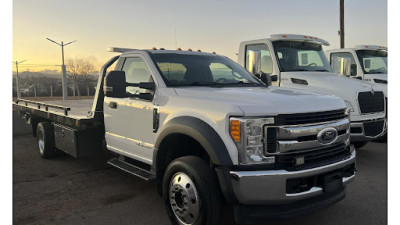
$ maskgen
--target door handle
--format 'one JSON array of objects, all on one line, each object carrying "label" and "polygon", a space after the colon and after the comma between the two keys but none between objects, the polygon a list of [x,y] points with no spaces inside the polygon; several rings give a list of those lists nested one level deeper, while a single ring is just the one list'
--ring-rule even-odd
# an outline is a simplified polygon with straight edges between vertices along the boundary
[{"label": "door handle", "polygon": [[109,104],[109,108],[114,109],[116,109],[118,105],[117,102],[110,102]]}]

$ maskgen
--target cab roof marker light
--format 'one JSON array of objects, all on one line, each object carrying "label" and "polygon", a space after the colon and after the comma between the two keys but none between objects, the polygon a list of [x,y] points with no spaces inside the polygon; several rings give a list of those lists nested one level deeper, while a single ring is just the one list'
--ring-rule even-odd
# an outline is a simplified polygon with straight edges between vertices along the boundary
[{"label": "cab roof marker light", "polygon": [[182,51],[182,49],[181,48],[177,48],[178,51]]},{"label": "cab roof marker light", "polygon": [[153,47],[152,50],[157,50],[157,48],[155,47]]},{"label": "cab roof marker light", "polygon": [[379,50],[388,51],[388,48],[383,46],[371,45],[358,45],[353,48],[360,50],[364,49],[373,50]]},{"label": "cab roof marker light", "polygon": [[165,48],[161,48],[158,50],[165,50]]},{"label": "cab roof marker light", "polygon": [[290,34],[273,34],[272,36],[271,34],[271,39],[276,40],[284,40],[303,41],[307,41],[317,43],[323,45],[329,46],[330,45],[329,42],[326,41],[322,39],[316,37],[304,35]]},{"label": "cab roof marker light", "polygon": [[193,50],[189,48],[187,51],[191,51]]},{"label": "cab roof marker light", "polygon": [[139,49],[126,48],[114,47],[110,47],[106,50],[109,52],[117,52],[122,53],[130,51],[138,50]]},{"label": "cab roof marker light", "polygon": [[201,52],[200,48],[199,50],[198,48],[197,52]]},{"label": "cab roof marker light", "polygon": [[216,54],[215,50],[214,52],[213,50],[212,54]]}]

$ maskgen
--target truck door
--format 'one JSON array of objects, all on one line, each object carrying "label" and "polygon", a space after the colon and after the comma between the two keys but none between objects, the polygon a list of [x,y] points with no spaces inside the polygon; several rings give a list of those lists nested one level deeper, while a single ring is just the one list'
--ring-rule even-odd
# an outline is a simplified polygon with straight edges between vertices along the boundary
[{"label": "truck door", "polygon": [[[153,119],[153,110],[154,106],[151,100],[147,100],[136,97],[127,97],[116,102],[117,106],[112,109],[108,108],[107,110],[112,110],[111,117],[106,118],[105,121],[107,130],[106,135],[107,144],[111,147],[111,150],[149,164],[152,164],[152,159],[154,146]],[[126,79],[126,83],[137,84],[141,82],[154,82],[147,65],[142,57],[139,56],[135,57],[128,57],[123,59],[122,70],[125,71]],[[127,93],[133,95],[139,95],[139,93],[151,93],[154,97],[154,91],[144,89],[137,87],[129,86],[125,88]]]},{"label": "truck door", "polygon": [[277,86],[279,86],[278,75],[277,73],[273,73],[273,63],[271,55],[269,48],[266,44],[251,44],[246,46],[246,51],[245,68],[252,73],[256,75],[261,75],[261,73],[267,74],[271,77],[272,85]]}]

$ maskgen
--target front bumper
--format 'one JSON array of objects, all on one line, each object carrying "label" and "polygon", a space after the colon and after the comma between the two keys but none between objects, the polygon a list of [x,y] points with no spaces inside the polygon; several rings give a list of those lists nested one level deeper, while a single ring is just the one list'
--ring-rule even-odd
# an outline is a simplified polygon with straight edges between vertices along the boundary
[{"label": "front bumper", "polygon": [[[351,142],[370,141],[378,138],[386,134],[387,130],[387,120],[385,119],[379,119],[381,120],[367,121],[352,121],[350,125],[350,140]],[[378,122],[383,122],[383,126],[381,127],[377,127],[376,134],[371,135],[367,131],[366,133],[365,125],[367,124],[376,123],[380,123]]]},{"label": "front bumper", "polygon": [[[224,196],[227,202],[234,205],[235,209],[235,218],[242,223],[244,217],[246,221],[252,221],[245,212],[249,207],[262,208],[269,207],[286,208],[296,204],[314,199],[312,205],[328,205],[321,202],[329,202],[333,203],[343,198],[345,194],[345,186],[354,179],[355,175],[354,171],[355,165],[356,152],[354,150],[349,157],[342,161],[328,165],[310,169],[298,171],[274,170],[250,171],[232,171],[221,168],[216,169]],[[343,174],[337,189],[328,191],[326,187],[317,182],[307,190],[294,193],[289,187],[289,181],[293,181],[299,179],[305,179],[314,178],[319,181],[333,172]],[[276,211],[276,213],[269,211],[262,215],[255,216],[265,219],[265,217],[270,218],[300,214],[304,211],[304,207],[308,207],[311,205],[304,202],[305,206],[282,211]],[[349,175],[343,172],[347,168],[353,168],[353,173]],[[316,208],[312,206],[310,209]]]}]

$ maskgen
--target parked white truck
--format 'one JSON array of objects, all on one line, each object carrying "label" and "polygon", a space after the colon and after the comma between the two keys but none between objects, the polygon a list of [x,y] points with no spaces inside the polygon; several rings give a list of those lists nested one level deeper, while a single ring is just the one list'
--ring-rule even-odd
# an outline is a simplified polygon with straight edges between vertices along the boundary
[{"label": "parked white truck", "polygon": [[[360,45],[353,48],[334,49],[328,50],[326,52],[332,68],[333,72],[339,74],[366,81],[381,86],[385,93],[385,96],[387,96],[387,57],[388,51],[386,47],[373,45]],[[346,71],[342,70],[343,67],[336,66],[334,67],[331,65],[335,64],[339,65],[343,60],[341,59],[350,59],[350,69],[348,73],[349,74],[345,74]]]},{"label": "parked white truck", "polygon": [[[284,218],[320,209],[343,199],[346,193],[346,185],[355,178],[355,149],[350,143],[350,125],[347,107],[342,99],[298,90],[267,86],[239,65],[226,57],[214,54],[188,51],[154,50],[141,50],[114,48],[113,51],[122,52],[104,65],[100,73],[94,101],[83,100],[75,101],[36,102],[20,99],[12,105],[31,124],[38,143],[39,153],[44,158],[54,157],[57,151],[63,151],[75,157],[83,157],[98,153],[106,140],[106,148],[118,156],[110,160],[110,164],[145,180],[156,180],[159,194],[163,196],[167,212],[173,224],[219,224],[222,201],[233,205],[235,220],[240,223],[260,222],[268,218]],[[108,73],[107,69],[115,63],[115,70]]]},{"label": "parked white truck", "polygon": [[372,84],[332,73],[329,63],[322,48],[322,44],[328,46],[328,42],[319,38],[304,35],[284,34],[277,34],[265,39],[245,41],[240,44],[238,58],[238,63],[260,78],[264,82],[270,82],[275,86],[304,90],[329,95],[337,96],[343,99],[351,112],[350,118],[351,122],[351,142],[358,148],[364,145],[369,141],[383,136],[386,132],[385,104],[384,93],[380,88]]},{"label": "parked white truck", "polygon": [[[386,103],[386,114],[387,112],[388,105],[387,84],[388,75],[387,71],[388,69],[387,58],[388,50],[386,47],[374,45],[359,45],[352,48],[334,49],[326,51],[332,70],[334,73],[369,82],[380,88],[384,92]],[[383,142],[387,141],[387,133],[376,140]]]}]

